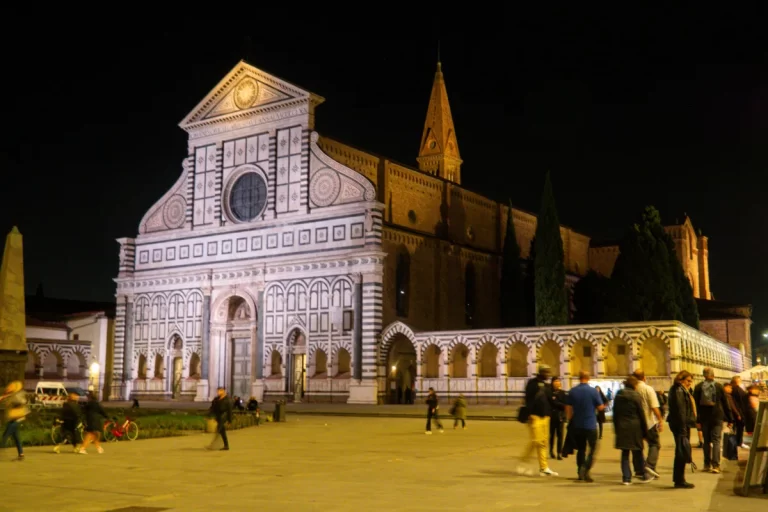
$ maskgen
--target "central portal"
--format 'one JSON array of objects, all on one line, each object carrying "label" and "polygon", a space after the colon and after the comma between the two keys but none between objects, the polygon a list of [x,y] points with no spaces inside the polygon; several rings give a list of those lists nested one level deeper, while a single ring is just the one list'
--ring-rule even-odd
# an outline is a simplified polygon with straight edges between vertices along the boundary
[{"label": "central portal", "polygon": [[250,395],[251,356],[250,351],[250,339],[244,338],[232,338],[231,391],[232,396],[238,396],[242,398],[247,399]]}]

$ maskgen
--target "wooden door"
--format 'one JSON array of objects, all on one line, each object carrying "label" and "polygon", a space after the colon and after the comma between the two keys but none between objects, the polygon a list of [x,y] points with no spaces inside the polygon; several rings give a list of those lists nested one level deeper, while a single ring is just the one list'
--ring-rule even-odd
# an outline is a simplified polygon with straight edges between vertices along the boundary
[{"label": "wooden door", "polygon": [[233,339],[232,344],[232,361],[231,372],[232,380],[230,394],[232,396],[238,396],[247,401],[251,394],[251,381],[250,383],[251,369],[250,339]]}]

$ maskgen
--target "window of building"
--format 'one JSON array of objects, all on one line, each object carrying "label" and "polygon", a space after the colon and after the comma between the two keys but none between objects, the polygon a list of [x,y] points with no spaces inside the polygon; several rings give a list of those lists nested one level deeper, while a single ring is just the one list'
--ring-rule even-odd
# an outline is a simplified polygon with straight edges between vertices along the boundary
[{"label": "window of building", "polygon": [[472,263],[468,263],[465,270],[465,322],[468,326],[473,327],[475,326],[476,316],[475,317],[476,309],[476,283],[475,270]]},{"label": "window of building", "polygon": [[72,340],[73,339],[74,341],[78,341],[79,339],[79,334],[73,334]]},{"label": "window of building", "polygon": [[404,247],[398,254],[396,272],[395,301],[397,316],[404,317],[408,317],[410,285],[410,255]]},{"label": "window of building", "polygon": [[265,181],[258,173],[253,172],[249,172],[238,177],[231,189],[229,200],[230,209],[235,219],[242,222],[246,222],[254,219],[260,214],[266,204],[267,196],[267,189]]}]

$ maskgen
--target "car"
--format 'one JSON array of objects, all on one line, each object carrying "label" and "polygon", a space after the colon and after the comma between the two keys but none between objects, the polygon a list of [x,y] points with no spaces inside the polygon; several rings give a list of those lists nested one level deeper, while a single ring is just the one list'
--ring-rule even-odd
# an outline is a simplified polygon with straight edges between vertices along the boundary
[{"label": "car", "polygon": [[82,388],[78,387],[66,387],[67,394],[74,394],[78,395],[78,403],[87,402],[88,398],[88,391]]}]

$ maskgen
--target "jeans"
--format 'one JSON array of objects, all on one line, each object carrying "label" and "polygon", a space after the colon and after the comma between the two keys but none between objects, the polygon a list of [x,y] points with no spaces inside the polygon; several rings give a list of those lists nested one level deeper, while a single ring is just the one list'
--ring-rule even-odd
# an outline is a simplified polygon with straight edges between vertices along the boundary
[{"label": "jeans", "polygon": [[714,425],[706,423],[702,424],[702,428],[704,440],[704,466],[720,467],[722,430],[722,423],[717,421]]},{"label": "jeans", "polygon": [[646,465],[655,471],[659,456],[660,448],[660,439],[658,430],[659,426],[655,425],[647,431],[648,453],[646,460]]},{"label": "jeans", "polygon": [[428,408],[426,426],[426,431],[429,432],[431,431],[431,424],[433,419],[439,429],[443,431],[443,427],[439,419],[438,413],[437,409]]},{"label": "jeans", "polygon": [[[555,456],[559,456],[562,454],[564,438],[564,422],[555,416],[550,419],[549,438],[549,446],[550,454],[554,454]],[[557,444],[557,452],[554,451],[555,441]]]},{"label": "jeans", "polygon": [[622,481],[625,482],[630,482],[632,477],[632,472],[629,461],[630,453],[632,454],[632,458],[635,474],[643,475],[644,469],[643,450],[621,450],[621,459]]},{"label": "jeans", "polygon": [[734,421],[734,427],[736,431],[736,435],[737,445],[740,446],[743,444],[744,434],[745,428],[745,424],[743,420]]},{"label": "jeans", "polygon": [[[587,474],[592,467],[597,446],[598,430],[594,429],[595,430],[569,427],[572,432],[577,453],[577,465],[580,470],[583,469]],[[587,448],[589,451],[587,454]]]},{"label": "jeans", "polygon": [[685,439],[689,439],[690,435],[690,431],[687,427],[679,430],[673,430],[673,433],[675,441],[675,455],[673,469],[673,482],[676,484],[682,484],[686,482],[685,477],[685,470],[687,462],[682,453],[682,446]]},{"label": "jeans", "polygon": [[224,449],[229,449],[227,434],[226,429],[226,424],[223,420],[222,422],[217,422],[217,428],[216,437],[220,436],[222,440]]},{"label": "jeans", "polygon": [[18,431],[19,427],[19,421],[9,421],[6,425],[4,433],[2,437],[2,443],[0,446],[5,447],[9,437],[13,438],[15,442],[17,450],[19,456],[23,456],[23,450],[20,438],[20,435]]},{"label": "jeans", "polygon": [[521,458],[523,462],[528,459],[532,451],[536,450],[538,458],[540,472],[548,469],[547,454],[547,448],[550,426],[550,416],[541,416],[531,415],[528,422],[530,437],[530,442],[526,445]]}]

